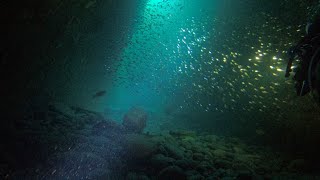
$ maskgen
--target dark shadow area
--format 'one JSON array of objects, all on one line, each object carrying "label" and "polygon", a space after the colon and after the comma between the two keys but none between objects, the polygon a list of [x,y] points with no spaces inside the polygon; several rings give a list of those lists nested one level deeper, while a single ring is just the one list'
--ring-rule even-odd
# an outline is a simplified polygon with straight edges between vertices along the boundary
[{"label": "dark shadow area", "polygon": [[[90,55],[89,63],[101,63],[98,59],[103,53],[108,55],[108,60],[102,63],[107,65],[111,66],[117,61],[120,54],[128,41],[135,17],[137,13],[136,9],[138,3],[134,1],[103,1],[99,0],[89,1],[71,1],[58,0],[42,1],[38,0],[26,1],[12,0],[14,1],[1,1],[0,6],[0,21],[1,25],[0,32],[0,58],[1,94],[0,155],[0,178],[11,178],[11,173],[33,168],[46,161],[57,152],[63,152],[74,146],[80,141],[79,132],[85,131],[85,127],[104,120],[103,117],[93,114],[88,111],[72,110],[76,115],[68,115],[64,112],[59,111],[52,103],[56,100],[50,89],[52,84],[67,78],[64,67],[75,64],[65,57],[78,57],[80,52],[86,51]],[[100,36],[94,37],[95,33]]]}]

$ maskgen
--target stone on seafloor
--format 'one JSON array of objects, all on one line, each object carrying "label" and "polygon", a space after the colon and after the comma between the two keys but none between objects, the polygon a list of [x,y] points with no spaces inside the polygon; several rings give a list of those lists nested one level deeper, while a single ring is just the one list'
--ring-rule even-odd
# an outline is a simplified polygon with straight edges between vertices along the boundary
[{"label": "stone on seafloor", "polygon": [[186,179],[188,180],[203,180],[207,179],[203,176],[199,174],[195,174],[197,175],[191,175],[191,176]]},{"label": "stone on seafloor", "polygon": [[216,157],[223,158],[226,156],[227,152],[225,150],[221,149],[217,149],[213,151],[213,155]]},{"label": "stone on seafloor", "polygon": [[187,176],[180,167],[176,166],[172,165],[174,166],[169,166],[160,171],[159,175],[158,176],[159,179],[165,179],[169,180],[174,179],[174,180],[177,179],[182,180],[187,179]]},{"label": "stone on seafloor", "polygon": [[180,147],[178,145],[174,144],[165,144],[164,147],[168,155],[169,156],[173,158],[178,160],[179,159],[183,159],[184,157],[184,151],[182,151]]},{"label": "stone on seafloor", "polygon": [[169,134],[173,136],[180,137],[195,137],[196,135],[197,134],[193,131],[181,130],[178,130],[174,131],[170,131]]},{"label": "stone on seafloor", "polygon": [[126,113],[123,119],[123,123],[122,123],[125,129],[129,132],[138,133],[142,133],[144,129],[146,126],[147,118],[147,114],[142,108],[134,107],[133,107]]},{"label": "stone on seafloor", "polygon": [[186,158],[178,160],[175,161],[175,165],[176,165],[184,169],[195,169],[196,165],[197,167],[198,162],[193,160],[190,158]]},{"label": "stone on seafloor", "polygon": [[166,167],[174,164],[175,163],[175,159],[170,157],[167,157],[162,154],[155,154],[155,156],[154,154],[150,160],[150,164],[153,165],[151,166],[157,169],[162,169]]},{"label": "stone on seafloor", "polygon": [[252,173],[248,170],[242,170],[238,172],[237,179],[242,180],[242,179],[245,180],[249,180],[254,179]]},{"label": "stone on seafloor", "polygon": [[139,134],[128,134],[124,135],[124,148],[126,152],[125,153],[128,159],[137,160],[142,160],[148,158],[150,158],[152,155],[157,149],[157,144],[150,138],[145,135]]},{"label": "stone on seafloor", "polygon": [[304,159],[296,159],[294,160],[293,160],[289,163],[288,168],[289,171],[294,172],[301,172],[305,170],[306,168],[306,163]]},{"label": "stone on seafloor", "polygon": [[138,174],[134,172],[129,172],[126,177],[125,179],[128,180],[149,180],[148,176],[143,174]]},{"label": "stone on seafloor", "polygon": [[194,153],[193,156],[193,160],[200,161],[204,159],[204,155],[200,153]]}]

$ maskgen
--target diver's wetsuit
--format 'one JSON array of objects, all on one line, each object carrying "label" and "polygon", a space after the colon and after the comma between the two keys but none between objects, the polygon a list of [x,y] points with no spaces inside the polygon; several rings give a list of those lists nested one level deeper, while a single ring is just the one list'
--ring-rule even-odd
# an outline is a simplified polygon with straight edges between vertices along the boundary
[{"label": "diver's wetsuit", "polygon": [[[296,82],[295,86],[297,93],[298,96],[303,96],[309,92],[310,90],[307,79],[308,79],[308,72],[309,64],[311,60],[312,54],[310,50],[299,47],[300,48],[295,51],[299,51],[295,53],[297,53],[301,59],[299,63],[298,67],[296,70],[296,72],[293,78]],[[304,47],[307,48],[309,47]]]},{"label": "diver's wetsuit", "polygon": [[315,23],[310,25],[307,25],[307,35],[297,43],[297,45],[292,48],[289,52],[290,59],[289,60],[286,75],[284,76],[289,77],[289,73],[291,70],[292,61],[293,61],[296,54],[300,57],[299,66],[297,67],[295,75],[293,79],[296,81],[295,87],[298,96],[302,96],[306,94],[311,91],[310,90],[311,84],[309,84],[308,77],[309,64],[314,54],[316,49],[315,46],[319,48],[319,42],[318,44],[316,40],[316,45],[314,39],[315,37],[319,37],[320,29],[320,21],[319,23]]}]

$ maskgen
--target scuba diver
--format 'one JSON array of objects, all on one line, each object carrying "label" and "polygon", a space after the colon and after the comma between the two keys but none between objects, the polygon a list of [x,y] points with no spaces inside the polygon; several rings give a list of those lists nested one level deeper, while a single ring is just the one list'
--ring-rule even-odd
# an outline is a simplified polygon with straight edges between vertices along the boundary
[{"label": "scuba diver", "polygon": [[289,60],[287,65],[285,77],[289,77],[292,70],[291,68],[294,61],[296,58],[298,61],[298,65],[294,70],[295,74],[293,78],[295,81],[295,85],[296,91],[298,96],[303,96],[310,92],[316,97],[316,95],[320,103],[320,95],[319,97],[320,91],[320,19],[319,19],[313,23],[308,23],[306,26],[306,34],[304,38],[299,41],[296,45],[290,48],[288,52],[289,56]]}]

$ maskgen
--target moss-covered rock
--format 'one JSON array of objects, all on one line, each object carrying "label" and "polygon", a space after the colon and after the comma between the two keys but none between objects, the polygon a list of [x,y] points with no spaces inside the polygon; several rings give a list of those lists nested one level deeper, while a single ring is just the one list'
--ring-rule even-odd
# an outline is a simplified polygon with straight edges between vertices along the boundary
[{"label": "moss-covered rock", "polygon": [[215,167],[213,166],[214,165],[206,161],[203,161],[201,162],[197,165],[196,170],[202,174],[203,175],[207,175],[211,174],[215,171],[216,171]]},{"label": "moss-covered rock", "polygon": [[221,149],[217,149],[212,152],[214,157],[219,158],[225,158],[227,154],[227,152],[225,150]]},{"label": "moss-covered rock", "polygon": [[194,153],[192,158],[194,159],[192,160],[200,161],[204,160],[204,155],[201,153]]},{"label": "moss-covered rock", "polygon": [[183,159],[184,157],[184,151],[176,144],[164,144],[164,147],[166,151],[168,154],[168,156],[176,159]]},{"label": "moss-covered rock", "polygon": [[190,158],[185,158],[183,159],[182,159],[175,161],[175,165],[176,165],[184,169],[195,169],[195,167],[196,167],[198,163]]}]

